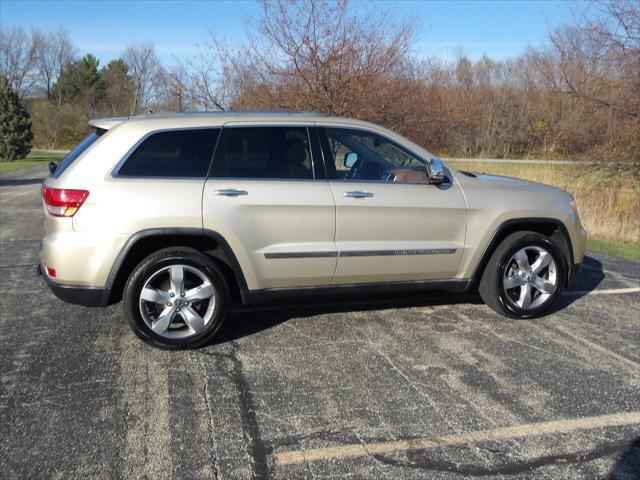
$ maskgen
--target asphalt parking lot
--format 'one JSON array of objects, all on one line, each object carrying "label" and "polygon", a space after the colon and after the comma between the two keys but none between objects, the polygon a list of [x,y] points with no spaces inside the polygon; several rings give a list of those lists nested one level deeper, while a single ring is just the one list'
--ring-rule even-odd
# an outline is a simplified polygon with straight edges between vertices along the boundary
[{"label": "asphalt parking lot", "polygon": [[481,477],[486,478],[640,478],[640,264],[590,253],[579,278],[557,312],[536,321],[510,321],[499,316],[472,297],[368,299],[355,304],[309,305],[234,313],[221,341],[188,353],[159,351],[142,343],[128,329],[119,304],[105,309],[87,309],[58,301],[34,271],[43,231],[39,189],[46,167],[0,175],[0,478],[278,478],[356,478],[393,479]]}]

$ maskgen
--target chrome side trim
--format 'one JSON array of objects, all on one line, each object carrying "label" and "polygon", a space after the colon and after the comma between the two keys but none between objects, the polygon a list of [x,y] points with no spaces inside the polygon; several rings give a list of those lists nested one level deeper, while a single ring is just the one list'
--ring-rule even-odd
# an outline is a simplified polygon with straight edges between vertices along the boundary
[{"label": "chrome side trim", "polygon": [[314,258],[347,257],[389,256],[402,256],[425,255],[431,255],[454,254],[457,252],[457,248],[444,248],[440,249],[407,249],[385,250],[358,250],[335,252],[292,252],[264,253],[265,258],[272,259]]},{"label": "chrome side trim", "polygon": [[457,250],[456,248],[442,248],[440,249],[407,249],[385,250],[340,251],[339,256],[342,257],[350,257],[373,256],[402,256],[425,255],[455,254]]},{"label": "chrome side trim", "polygon": [[282,259],[305,258],[334,258],[338,256],[338,253],[334,251],[321,251],[317,252],[282,252],[266,253],[264,254],[265,258],[270,259]]}]

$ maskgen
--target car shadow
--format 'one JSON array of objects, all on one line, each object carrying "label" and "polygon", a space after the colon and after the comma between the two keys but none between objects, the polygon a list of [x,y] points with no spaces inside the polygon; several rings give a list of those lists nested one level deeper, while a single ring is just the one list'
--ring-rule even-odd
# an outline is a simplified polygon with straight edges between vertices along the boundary
[{"label": "car shadow", "polygon": [[42,183],[45,179],[41,178],[21,179],[3,178],[0,177],[0,186],[13,186],[30,185]]},{"label": "car shadow", "polygon": [[605,277],[603,266],[600,261],[590,256],[585,255],[580,271],[577,277],[557,303],[551,310],[550,314],[554,313],[567,307],[579,299],[587,295],[596,289],[601,284]]},{"label": "car shadow", "polygon": [[380,294],[360,297],[356,300],[339,297],[314,298],[312,299],[296,298],[292,300],[295,304],[280,302],[253,308],[239,308],[232,310],[222,330],[208,345],[214,345],[239,339],[272,328],[293,318],[306,318],[324,314],[373,311],[389,309],[461,304],[483,304],[477,293],[454,294],[426,292],[421,296],[415,292],[408,294],[381,296]]},{"label": "car shadow", "polygon": [[640,478],[640,436],[632,442],[630,446],[620,457],[609,473],[609,480],[618,480],[636,478]]},{"label": "car shadow", "polygon": [[[411,293],[382,296],[378,294],[362,296],[357,299],[342,297],[331,297],[307,299],[298,297],[258,307],[249,308],[241,307],[232,310],[221,331],[208,345],[220,344],[249,336],[274,327],[291,319],[311,317],[323,314],[373,311],[389,309],[464,304],[479,304],[483,303],[476,291],[462,294],[452,294],[436,292]],[[563,295],[549,315],[565,308],[597,288],[604,278],[603,264],[593,257],[585,256],[582,267],[578,276],[567,293]]]}]

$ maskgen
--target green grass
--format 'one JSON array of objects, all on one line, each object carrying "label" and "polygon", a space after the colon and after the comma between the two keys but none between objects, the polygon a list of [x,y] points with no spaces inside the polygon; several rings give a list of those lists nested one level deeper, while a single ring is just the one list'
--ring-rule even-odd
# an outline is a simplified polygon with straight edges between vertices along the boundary
[{"label": "green grass", "polygon": [[587,248],[592,251],[613,255],[637,262],[640,262],[640,243],[628,242],[617,240],[612,240],[589,237],[587,243]]},{"label": "green grass", "polygon": [[33,152],[32,152],[24,159],[18,160],[11,162],[0,161],[0,173],[4,173],[14,171],[25,168],[33,167],[47,164],[51,161],[59,161],[66,155],[63,153]]}]

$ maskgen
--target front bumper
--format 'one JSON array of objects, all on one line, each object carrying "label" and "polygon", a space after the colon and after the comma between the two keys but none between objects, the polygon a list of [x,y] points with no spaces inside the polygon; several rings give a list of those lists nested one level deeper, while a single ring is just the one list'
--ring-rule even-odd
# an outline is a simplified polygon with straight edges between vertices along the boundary
[{"label": "front bumper", "polygon": [[42,276],[50,289],[59,299],[69,303],[81,305],[88,307],[97,307],[106,305],[107,301],[108,293],[105,289],[101,288],[59,284],[50,279],[44,270],[39,264],[36,268],[36,273]]}]

